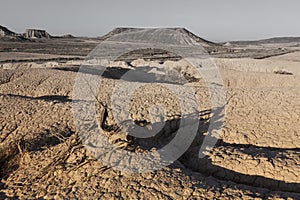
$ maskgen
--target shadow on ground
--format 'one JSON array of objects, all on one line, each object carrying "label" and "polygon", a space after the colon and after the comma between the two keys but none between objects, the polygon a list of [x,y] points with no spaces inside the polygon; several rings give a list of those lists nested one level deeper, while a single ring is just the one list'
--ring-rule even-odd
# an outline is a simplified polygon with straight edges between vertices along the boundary
[{"label": "shadow on ground", "polygon": [[130,82],[153,83],[167,83],[171,84],[182,85],[189,82],[194,82],[199,80],[194,77],[187,76],[185,77],[176,72],[175,70],[169,71],[162,70],[156,67],[144,66],[142,67],[138,67],[131,69],[119,67],[109,67],[105,68],[100,66],[99,69],[88,67],[58,67],[53,69],[57,70],[77,72],[91,75],[95,75],[100,76],[106,78],[118,80],[122,80]]},{"label": "shadow on ground", "polygon": [[[205,110],[197,114],[194,113],[186,116],[182,116],[178,119],[166,121],[164,126],[157,135],[144,139],[128,136],[129,141],[136,147],[138,146],[145,150],[149,150],[153,147],[157,149],[161,148],[170,142],[174,137],[180,126],[181,121],[194,121],[195,117],[199,119],[199,123],[197,135],[190,147],[179,160],[184,166],[193,171],[206,175],[207,177],[211,176],[221,180],[234,182],[238,184],[242,184],[254,187],[266,188],[272,191],[291,192],[299,194],[300,188],[300,183],[290,183],[261,176],[255,175],[249,175],[241,173],[222,167],[214,165],[208,156],[200,159],[198,155],[205,137],[211,137],[206,135],[207,131],[208,131],[210,119],[205,117],[209,114],[209,110]],[[280,156],[278,154],[292,149],[261,147],[253,145],[249,145],[229,144],[221,140],[219,140],[214,148],[221,147],[230,147],[249,155],[259,155],[271,159]],[[222,116],[215,116],[217,126],[221,126],[221,123],[218,123],[218,119],[222,119]],[[127,128],[127,132],[129,133],[134,130],[136,126]],[[144,121],[136,123],[141,123],[141,126],[146,126],[149,122]],[[109,130],[108,126],[101,128]],[[298,152],[299,152],[299,149],[293,149]],[[213,114],[219,115],[219,113],[215,113]],[[260,197],[258,193],[256,197]],[[190,176],[190,173],[185,175]],[[241,165],[236,167],[242,167]]]},{"label": "shadow on ground", "polygon": [[41,100],[49,102],[58,102],[63,103],[68,102],[72,102],[72,99],[68,99],[70,98],[68,96],[60,95],[48,95],[36,97],[27,96],[14,94],[0,94],[1,95],[5,95],[11,97],[15,97],[24,99],[33,100]]},{"label": "shadow on ground", "polygon": [[[184,166],[193,171],[203,173],[209,180],[209,177],[214,177],[221,180],[224,180],[225,185],[227,181],[246,185],[244,186],[235,185],[237,187],[241,187],[251,189],[251,187],[257,187],[269,189],[271,191],[278,191],[278,197],[286,198],[286,197],[282,191],[295,193],[295,195],[299,195],[300,188],[300,184],[296,183],[289,183],[268,178],[261,176],[244,174],[222,167],[214,165],[208,156],[201,159],[198,156],[200,148],[208,130],[210,119],[206,117],[210,114],[210,110],[205,110],[199,113],[183,116],[178,119],[170,120],[166,121],[164,127],[158,134],[153,137],[145,139],[135,138],[133,137],[129,138],[135,146],[139,146],[147,150],[151,149],[153,147],[160,148],[170,142],[176,134],[182,120],[188,121],[189,119],[194,122],[195,116],[199,121],[199,123],[197,135],[189,149],[179,160]],[[28,141],[21,141],[19,145],[28,151],[39,151],[46,147],[51,147],[63,142],[63,138],[59,138],[58,135],[66,138],[75,133],[70,130],[65,132],[59,132],[51,130],[45,130],[45,132],[40,134],[36,139]],[[271,159],[279,155],[275,152],[282,152],[291,150],[299,152],[299,149],[292,149],[260,147],[252,145],[229,144],[221,140],[220,139],[215,147],[231,147],[237,149],[245,154],[265,156]],[[13,168],[10,166],[18,167],[15,165],[10,165],[18,160],[19,153],[17,146],[16,146],[10,155],[1,158],[1,180],[13,172]],[[36,97],[31,97],[11,94],[7,96],[36,100],[66,102],[70,101],[67,96],[51,95]],[[185,170],[181,170],[192,179],[197,179],[194,174],[189,173]],[[253,198],[262,197],[263,194],[257,193],[253,193]],[[222,188],[222,185],[213,185],[218,183],[212,183],[211,187]],[[0,190],[0,198],[6,198],[5,194]],[[136,124],[146,125],[149,122],[136,122]],[[0,189],[5,187],[4,183],[0,183]],[[129,127],[128,131],[134,131],[134,127]],[[205,187],[202,185],[193,185],[193,187]],[[102,127],[108,130],[111,127]],[[58,133],[55,135],[51,135],[51,133]],[[217,116],[217,118],[221,118],[223,116]]]}]

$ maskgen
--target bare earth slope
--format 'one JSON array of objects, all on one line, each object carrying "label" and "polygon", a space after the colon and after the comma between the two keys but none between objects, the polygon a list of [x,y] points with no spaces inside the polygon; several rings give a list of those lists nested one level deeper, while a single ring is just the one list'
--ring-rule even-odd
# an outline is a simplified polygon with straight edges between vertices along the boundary
[{"label": "bare earth slope", "polygon": [[[94,95],[99,102],[95,104],[97,120],[110,142],[117,148],[133,152],[148,152],[161,147],[174,138],[182,120],[186,117],[194,118],[194,115],[182,116],[178,100],[166,87],[176,87],[178,92],[184,94],[188,93],[186,87],[192,87],[201,108],[197,136],[186,152],[172,164],[156,171],[144,173],[127,173],[108,166],[93,157],[82,144],[74,123],[72,108],[81,102],[72,98],[76,76],[82,72],[78,72],[85,55],[95,47],[98,42],[125,30],[117,29],[100,39],[74,38],[53,38],[46,41],[42,40],[22,42],[0,41],[0,199],[96,199],[265,199],[300,199],[300,87],[299,54],[298,49],[288,46],[284,51],[275,44],[271,47],[234,45],[224,46],[206,41],[191,35],[196,41],[205,43],[219,69],[223,79],[226,91],[226,107],[225,124],[222,128],[218,144],[203,158],[198,158],[199,150],[207,133],[212,114],[208,89],[203,79],[195,77],[187,62],[166,52],[149,49],[132,53],[110,64],[108,69],[102,74],[101,87]],[[139,139],[128,135],[129,129],[122,130],[117,122],[121,115],[113,116],[113,108],[110,100],[113,95],[122,97],[131,91],[114,91],[117,82],[120,86],[146,84],[135,92],[131,99],[129,112],[132,119],[129,123],[135,123],[142,127],[152,125],[149,108],[157,103],[165,106],[166,119],[156,118],[155,122],[166,122],[160,134],[149,139]],[[150,83],[142,78],[117,80],[130,69],[145,69],[145,73],[155,76],[160,84]],[[158,70],[176,68],[190,83],[177,83],[164,81],[169,76]],[[184,28],[176,31],[191,34]],[[123,105],[124,101],[119,97],[117,104]],[[92,77],[96,75],[91,72],[84,71]]]},{"label": "bare earth slope", "polygon": [[[158,171],[144,174],[126,174],[104,166],[87,152],[76,135],[71,112],[71,96],[76,72],[56,68],[16,70],[12,69],[1,70],[0,98],[1,102],[1,166],[1,198],[9,197],[32,198],[44,197],[49,198],[80,198],[87,197],[122,198],[126,199],[139,197],[168,199],[189,198],[262,198],[300,198],[299,189],[300,178],[299,163],[299,116],[300,112],[299,97],[299,76],[288,76],[270,73],[242,72],[229,70],[224,67],[221,72],[227,84],[228,108],[225,125],[219,145],[215,147],[211,154],[201,160],[197,158],[198,145],[194,143],[186,154],[172,165]],[[207,94],[202,88],[197,91],[200,99],[207,99]],[[109,94],[104,87],[100,96],[104,101],[109,98]],[[105,78],[107,89],[116,80]],[[150,102],[152,97],[140,91]],[[137,119],[141,120],[138,113],[144,111],[137,109]],[[204,86],[201,81],[194,86]],[[168,96],[160,98],[167,100]]]}]

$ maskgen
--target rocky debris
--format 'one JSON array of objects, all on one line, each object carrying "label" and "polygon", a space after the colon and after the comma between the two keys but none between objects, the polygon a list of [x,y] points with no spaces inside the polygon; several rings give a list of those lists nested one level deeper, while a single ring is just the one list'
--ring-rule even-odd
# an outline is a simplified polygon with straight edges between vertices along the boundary
[{"label": "rocky debris", "polygon": [[46,39],[50,39],[52,36],[44,30],[32,29],[27,29],[23,35],[25,38],[30,39],[35,39],[39,38],[40,39],[44,38]]}]

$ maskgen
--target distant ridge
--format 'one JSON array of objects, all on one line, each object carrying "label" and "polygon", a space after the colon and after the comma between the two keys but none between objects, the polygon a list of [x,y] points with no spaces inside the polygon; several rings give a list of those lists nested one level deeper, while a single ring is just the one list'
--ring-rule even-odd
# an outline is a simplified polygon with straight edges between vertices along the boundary
[{"label": "distant ridge", "polygon": [[274,37],[274,38],[259,40],[260,43],[292,43],[296,42],[299,43],[300,41],[300,37]]},{"label": "distant ridge", "polygon": [[246,45],[253,44],[251,45],[267,44],[290,43],[300,43],[300,37],[274,37],[272,38],[264,39],[260,40],[250,41],[232,41],[229,43],[233,44],[242,45]]}]

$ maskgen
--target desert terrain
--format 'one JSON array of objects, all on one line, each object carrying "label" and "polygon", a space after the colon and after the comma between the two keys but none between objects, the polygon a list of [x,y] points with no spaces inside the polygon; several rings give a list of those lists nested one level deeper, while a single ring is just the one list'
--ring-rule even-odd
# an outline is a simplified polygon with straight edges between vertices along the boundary
[{"label": "desert terrain", "polygon": [[128,130],[120,128],[116,121],[118,116],[113,116],[110,99],[112,95],[126,95],[112,90],[118,81],[120,85],[146,83],[141,80],[134,81],[119,78],[125,71],[139,69],[147,66],[147,73],[152,73],[158,78],[157,68],[188,68],[189,64],[183,58],[168,52],[153,49],[134,51],[110,63],[109,69],[101,79],[102,85],[95,95],[101,103],[96,105],[97,110],[103,111],[95,114],[111,144],[125,151],[138,152],[151,151],[167,144],[176,134],[182,117],[179,104],[176,99],[164,86],[177,86],[179,91],[186,92],[185,87],[192,87],[201,107],[197,134],[192,143],[182,156],[169,165],[154,171],[142,173],[131,173],[113,168],[98,160],[87,149],[78,135],[78,131],[74,122],[72,109],[75,103],[73,96],[75,81],[87,55],[100,43],[129,29],[118,28],[104,36],[97,38],[78,38],[70,36],[53,37],[45,32],[29,30],[23,35],[13,33],[1,26],[3,34],[0,38],[0,160],[0,199],[155,199],[300,199],[300,38],[276,38],[268,40],[215,43],[204,40],[185,29],[174,29],[175,33],[186,35],[197,43],[202,44],[218,68],[223,80],[226,96],[226,110],[225,121],[217,144],[202,159],[197,156],[207,132],[210,120],[213,114],[208,91],[204,80],[188,72],[183,75],[190,81],[179,84],[165,81],[147,83],[144,87],[138,89],[132,98],[129,111],[133,122],[142,127],[152,123],[148,108],[157,103],[165,105],[166,111],[165,125],[159,135],[146,139],[133,138],[127,134]]}]

